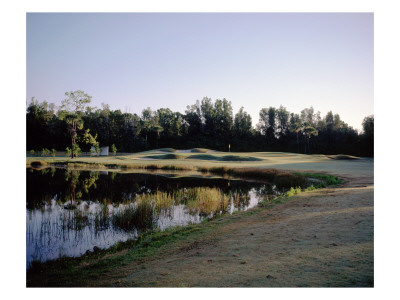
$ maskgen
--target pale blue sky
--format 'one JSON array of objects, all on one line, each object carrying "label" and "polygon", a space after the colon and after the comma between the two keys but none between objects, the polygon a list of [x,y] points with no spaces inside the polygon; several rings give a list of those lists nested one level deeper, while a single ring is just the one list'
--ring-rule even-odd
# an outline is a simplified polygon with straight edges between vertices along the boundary
[{"label": "pale blue sky", "polygon": [[149,106],[154,110],[163,107],[184,113],[186,107],[207,96],[214,100],[225,98],[232,101],[234,115],[242,105],[252,116],[254,126],[258,121],[258,114],[261,108],[282,105],[292,112],[299,113],[301,109],[312,106],[324,116],[330,110],[339,114],[344,121],[360,130],[363,117],[373,114],[373,13],[367,13],[212,13],[148,13],[98,14],[34,13],[27,16],[27,101],[32,97],[60,104],[65,92],[81,89],[93,96],[93,105],[100,107],[102,102],[109,104],[111,108],[140,114],[143,109]]}]

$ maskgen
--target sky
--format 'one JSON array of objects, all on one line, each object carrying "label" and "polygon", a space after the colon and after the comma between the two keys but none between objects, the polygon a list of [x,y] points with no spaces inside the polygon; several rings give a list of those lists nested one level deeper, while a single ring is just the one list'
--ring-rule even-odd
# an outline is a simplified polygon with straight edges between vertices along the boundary
[{"label": "sky", "polygon": [[265,107],[284,105],[290,112],[299,113],[303,109],[312,106],[324,116],[330,110],[355,129],[362,129],[363,118],[374,113],[374,13],[27,13],[26,62],[26,99],[28,103],[33,96],[40,101],[47,101],[60,105],[66,91],[83,90],[92,96],[92,105],[100,108],[102,103],[110,104],[110,109],[139,114],[148,106],[154,110],[167,107],[174,111],[185,112],[185,108],[206,96],[214,100],[225,98],[232,102],[233,114],[237,113],[241,106],[252,116],[253,126],[259,121],[259,110]]}]

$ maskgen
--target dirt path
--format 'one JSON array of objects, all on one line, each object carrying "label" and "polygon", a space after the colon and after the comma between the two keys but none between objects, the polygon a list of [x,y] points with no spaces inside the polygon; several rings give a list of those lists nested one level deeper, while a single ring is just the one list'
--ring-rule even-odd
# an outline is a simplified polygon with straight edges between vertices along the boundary
[{"label": "dirt path", "polygon": [[356,162],[348,163],[340,162],[337,169],[330,169],[331,173],[345,173],[347,182],[343,187],[303,193],[286,203],[269,209],[255,209],[253,213],[237,220],[235,215],[226,217],[223,225],[218,227],[209,235],[188,244],[182,245],[158,256],[138,263],[129,264],[122,269],[111,271],[106,279],[114,278],[113,282],[97,282],[101,284],[120,286],[136,286],[239,287],[255,286],[264,287],[273,287],[277,286],[292,287],[311,286],[315,287],[340,286],[374,286],[374,208],[373,163],[363,166],[361,172]]}]

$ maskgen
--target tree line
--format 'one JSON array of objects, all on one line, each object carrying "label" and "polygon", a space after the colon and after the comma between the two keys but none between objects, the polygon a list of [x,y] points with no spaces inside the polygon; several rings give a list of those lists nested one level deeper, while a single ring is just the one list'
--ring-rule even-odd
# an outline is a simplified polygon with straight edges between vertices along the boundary
[{"label": "tree line", "polygon": [[305,108],[298,113],[289,112],[284,106],[260,108],[258,123],[253,128],[251,116],[242,107],[234,115],[231,102],[225,99],[212,100],[206,97],[187,107],[184,113],[174,112],[167,108],[153,110],[149,107],[143,110],[140,115],[110,109],[109,104],[102,104],[101,108],[90,107],[91,97],[82,91],[67,92],[60,108],[46,101],[40,102],[33,98],[28,104],[26,113],[27,151],[31,150],[54,149],[72,152],[72,156],[79,151],[89,152],[92,147],[112,146],[120,152],[134,152],[167,147],[181,149],[198,148],[208,148],[228,152],[228,147],[235,152],[264,151],[280,151],[310,154],[344,154],[373,157],[374,153],[374,115],[366,116],[362,123],[363,131],[359,132],[343,121],[339,115],[330,111],[323,117],[319,112],[315,112],[313,107]]}]

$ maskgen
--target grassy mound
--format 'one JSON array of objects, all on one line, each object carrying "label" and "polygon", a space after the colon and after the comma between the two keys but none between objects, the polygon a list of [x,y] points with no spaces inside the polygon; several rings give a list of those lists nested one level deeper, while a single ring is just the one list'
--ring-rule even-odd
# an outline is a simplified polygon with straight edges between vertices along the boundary
[{"label": "grassy mound", "polygon": [[187,157],[187,159],[191,159],[208,160],[216,160],[219,158],[213,155],[207,154],[195,154],[197,155],[192,155]]},{"label": "grassy mound", "polygon": [[253,157],[243,156],[231,155],[227,155],[218,158],[219,161],[262,161],[262,159],[257,158]]},{"label": "grassy mound", "polygon": [[225,161],[261,161],[262,159],[257,158],[253,157],[241,156],[232,155],[220,156],[222,157],[209,154],[195,154],[197,155],[192,155],[187,157],[187,159],[193,159],[206,160]]},{"label": "grassy mound", "polygon": [[337,154],[339,155],[330,155],[326,157],[337,160],[352,160],[359,159],[358,157],[349,155]]},{"label": "grassy mound", "polygon": [[144,157],[144,158],[155,159],[182,159],[183,157],[183,156],[175,154],[165,154],[163,155],[153,155]]},{"label": "grassy mound", "polygon": [[156,149],[156,151],[167,152],[175,152],[178,150],[171,148],[162,148],[160,149]]},{"label": "grassy mound", "polygon": [[191,149],[191,152],[194,153],[206,153],[210,150],[209,149],[201,148],[195,148]]}]

